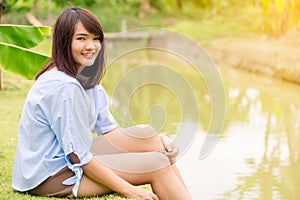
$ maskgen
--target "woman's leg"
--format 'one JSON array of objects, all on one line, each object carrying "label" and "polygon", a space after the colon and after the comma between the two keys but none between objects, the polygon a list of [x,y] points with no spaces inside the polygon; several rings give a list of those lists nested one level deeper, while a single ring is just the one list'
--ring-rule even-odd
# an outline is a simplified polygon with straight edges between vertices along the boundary
[{"label": "woman's leg", "polygon": [[117,128],[111,131],[104,135],[105,138],[115,146],[123,150],[123,151],[132,152],[145,152],[158,151],[165,148],[163,145],[159,136],[154,128],[148,125],[137,125],[132,127],[124,128]]},{"label": "woman's leg", "polygon": [[113,191],[106,187],[97,183],[91,179],[84,175],[83,175],[81,180],[80,183],[78,190],[77,197],[81,198],[82,197],[89,197],[98,196],[113,192]]},{"label": "woman's leg", "polygon": [[[95,156],[96,160],[105,166],[116,172],[116,174],[126,174],[129,176],[123,176],[126,180],[135,185],[150,183],[150,179],[146,175],[152,172],[161,170],[169,166],[169,161],[167,157],[162,154],[158,152],[146,152],[142,153],[117,153],[113,154],[99,155]],[[104,186],[83,175],[79,188],[78,193],[78,197],[88,197],[92,196],[105,194],[111,192],[111,190]]]},{"label": "woman's leg", "polygon": [[[134,170],[138,167],[142,168],[145,166],[154,165],[151,167],[155,167],[158,163],[154,161],[164,162],[168,162],[168,159],[164,156],[156,152],[152,153],[154,154],[148,153],[145,154],[150,158],[143,160],[141,159],[133,160],[134,156],[128,159],[128,156],[123,153],[119,154],[114,154],[101,156],[97,156],[99,162],[103,163],[108,166],[113,166],[115,167],[110,167],[117,175],[121,177],[125,180],[134,185],[140,185],[150,183],[152,188],[152,189],[159,198],[159,199],[186,200],[192,199],[190,195],[184,187],[183,188],[181,182],[170,165],[166,167],[158,169],[154,171],[147,172],[141,173],[130,172],[126,172],[126,170],[119,170],[115,168],[122,168],[122,164],[128,171],[130,164]],[[112,191],[107,188],[98,184],[84,175],[79,186],[78,197],[88,197],[92,196],[106,194]],[[126,158],[128,161],[127,163],[119,162]]]},{"label": "woman's leg", "polygon": [[182,184],[186,190],[188,192],[189,192],[187,187],[180,173],[180,172],[177,167],[176,164],[175,164],[171,165],[171,166],[174,172],[178,178],[179,180]]},{"label": "woman's leg", "polygon": [[158,197],[159,199],[166,200],[170,199],[171,200],[191,200],[192,198],[191,196],[184,187],[183,187],[181,182],[176,175],[170,165],[168,167],[155,171],[147,173],[135,174],[116,171],[116,174],[123,178],[129,182],[135,185],[145,184],[146,183],[150,183],[153,191]]},{"label": "woman's leg", "polygon": [[[115,129],[108,133],[95,139],[93,143],[92,150],[91,150],[94,155],[101,155],[110,153],[133,152],[149,152],[158,151],[165,148],[162,143],[161,139],[154,128],[150,126],[146,125],[139,125],[131,127],[122,129]],[[173,164],[172,167],[174,173],[177,177],[180,182],[187,192],[189,192],[180,173],[175,164]]]},{"label": "woman's leg", "polygon": [[91,151],[94,155],[101,155],[117,153],[132,152],[150,152],[157,151],[161,150],[165,148],[162,143],[161,139],[155,131],[155,129],[150,126],[144,125],[138,125],[133,127],[125,128],[117,128],[103,135],[99,136],[94,139],[92,144]]}]

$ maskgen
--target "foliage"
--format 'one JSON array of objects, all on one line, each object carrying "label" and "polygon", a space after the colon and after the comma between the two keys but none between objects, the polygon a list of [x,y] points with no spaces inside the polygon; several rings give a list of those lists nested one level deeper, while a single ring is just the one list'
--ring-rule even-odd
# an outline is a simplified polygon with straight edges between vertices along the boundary
[{"label": "foliage", "polygon": [[50,35],[50,27],[41,26],[37,27],[28,26],[14,25],[1,25],[0,27],[1,31],[0,40],[1,42],[10,44],[26,48],[30,48],[34,47],[44,40],[45,39],[44,35]]},{"label": "foliage", "polygon": [[[248,31],[252,31],[251,27],[255,26],[255,29],[274,36],[279,36],[289,30],[299,26],[300,10],[300,1],[296,0],[245,0],[241,1],[231,0],[147,0],[151,6],[147,14],[146,20],[142,20],[138,17],[141,10],[141,0],[112,0],[108,1],[102,0],[48,0],[47,2],[40,0],[3,0],[7,6],[5,13],[15,16],[23,15],[27,12],[33,12],[35,16],[43,22],[43,19],[47,25],[52,25],[51,23],[63,8],[71,6],[80,6],[91,10],[98,18],[101,22],[106,32],[114,32],[121,31],[121,23],[127,22],[127,28],[139,28],[142,26],[166,26],[169,18],[175,18],[178,20],[189,18],[190,19],[197,19],[198,22],[204,19],[208,20],[216,17],[225,19],[222,21],[237,21],[237,27],[239,24],[239,18],[246,15],[253,23]],[[6,18],[7,23],[26,24],[24,17],[14,17],[12,18]],[[256,10],[255,14],[252,10]]]},{"label": "foliage", "polygon": [[260,0],[260,4],[263,16],[263,31],[267,32],[273,36],[277,37],[281,35],[298,25],[299,25],[300,9],[300,1],[296,0],[272,0],[274,1],[268,0]]},{"label": "foliage", "polygon": [[[300,1],[296,0],[246,0],[242,1],[230,0],[148,0],[152,8],[147,21],[151,21],[151,14],[160,14],[163,19],[166,15],[169,17],[185,18],[185,15],[180,15],[183,10],[197,10],[197,12],[192,11],[191,13],[187,12],[182,14],[194,15],[194,18],[198,17],[200,13],[205,12],[205,10],[209,10],[213,13],[226,17],[227,13],[233,10],[237,14],[241,14],[238,12],[244,12],[246,7],[253,7],[260,11],[260,15],[250,15],[253,13],[246,13],[252,20],[261,22],[257,24],[257,28],[261,27],[262,31],[269,33],[276,36],[282,34],[288,30],[293,28],[299,25],[300,9]],[[138,18],[140,8],[141,0],[112,0],[108,1],[100,0],[68,0],[64,1],[60,0],[48,0],[46,4],[43,0],[4,0],[4,2],[7,6],[6,13],[15,12],[34,12],[40,18],[44,19],[48,16],[57,15],[61,9],[67,6],[79,6],[87,8],[94,11],[103,24],[106,31],[120,31],[120,25],[122,20],[126,20],[129,24],[129,26],[148,25],[146,24],[141,24]],[[156,20],[156,22],[159,26],[161,20]]]},{"label": "foliage", "polygon": [[9,25],[0,25],[0,67],[7,70],[17,73],[29,79],[33,79],[35,75],[47,60],[49,56],[30,49],[31,48],[36,46],[40,43],[45,39],[45,35],[50,35],[50,27],[43,27],[45,26],[37,27],[31,26]]}]

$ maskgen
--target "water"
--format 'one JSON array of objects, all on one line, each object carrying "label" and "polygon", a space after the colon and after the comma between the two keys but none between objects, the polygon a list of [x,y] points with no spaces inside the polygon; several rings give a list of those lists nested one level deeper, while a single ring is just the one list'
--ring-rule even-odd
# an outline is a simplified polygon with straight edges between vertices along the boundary
[{"label": "water", "polygon": [[[141,51],[126,55],[109,65],[104,79],[102,83],[111,97],[112,111],[120,125],[125,126],[141,123],[148,123],[156,127],[161,132],[165,132],[175,139],[182,124],[189,120],[194,124],[192,136],[186,136],[191,140],[177,163],[188,186],[194,198],[203,200],[220,199],[265,200],[282,199],[295,200],[300,199],[300,143],[300,117],[299,113],[300,103],[300,86],[285,82],[229,68],[219,68],[225,88],[226,102],[217,102],[226,106],[226,115],[221,133],[207,133],[213,115],[212,110],[212,102],[209,91],[205,82],[205,77],[201,77],[190,65],[175,58],[169,58],[159,56],[154,53],[145,52]],[[200,151],[207,137],[216,139],[217,143],[207,156],[201,159],[199,157]],[[168,75],[175,72],[183,79],[176,80]],[[175,85],[182,81],[187,81],[190,88],[184,88],[183,84]],[[187,100],[196,101],[198,106],[185,104]],[[183,115],[186,110],[194,115]],[[154,65],[153,71],[148,71]]]}]

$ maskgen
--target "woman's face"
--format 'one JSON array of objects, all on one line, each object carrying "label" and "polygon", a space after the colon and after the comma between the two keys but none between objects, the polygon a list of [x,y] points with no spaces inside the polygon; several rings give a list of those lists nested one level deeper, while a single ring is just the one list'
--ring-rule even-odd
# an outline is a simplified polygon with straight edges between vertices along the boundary
[{"label": "woman's face", "polygon": [[83,24],[79,21],[75,27],[71,45],[71,50],[73,58],[76,64],[76,68],[78,71],[81,67],[85,66],[89,66],[93,64],[97,56],[101,49],[100,37],[89,32],[84,28]]}]

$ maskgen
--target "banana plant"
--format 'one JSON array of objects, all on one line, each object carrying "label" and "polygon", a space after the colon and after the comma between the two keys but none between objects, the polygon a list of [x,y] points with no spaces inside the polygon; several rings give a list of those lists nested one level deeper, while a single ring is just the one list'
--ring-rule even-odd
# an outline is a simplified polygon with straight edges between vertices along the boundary
[{"label": "banana plant", "polygon": [[0,68],[19,74],[28,79],[33,79],[38,71],[39,71],[45,62],[49,59],[49,55],[38,51],[33,47],[35,47],[43,42],[46,38],[50,36],[51,32],[51,27],[47,26],[38,26],[16,25],[12,25],[0,24]]}]

